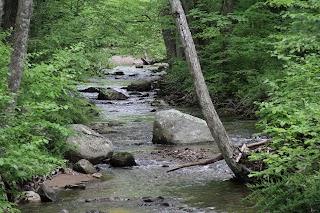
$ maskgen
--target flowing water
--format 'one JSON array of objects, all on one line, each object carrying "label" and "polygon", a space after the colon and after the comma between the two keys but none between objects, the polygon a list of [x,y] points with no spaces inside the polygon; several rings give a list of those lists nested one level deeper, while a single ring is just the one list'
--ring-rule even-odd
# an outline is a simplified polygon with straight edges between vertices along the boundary
[{"label": "flowing water", "polygon": [[[224,161],[204,166],[199,166],[181,169],[167,174],[167,170],[182,162],[169,158],[165,158],[152,154],[156,151],[164,149],[198,148],[209,149],[212,156],[219,152],[215,144],[192,145],[183,147],[164,147],[152,144],[152,132],[155,110],[163,110],[150,104],[154,100],[155,91],[138,94],[133,94],[122,88],[131,82],[140,78],[149,79],[157,78],[164,73],[151,72],[152,68],[148,69],[138,69],[134,67],[125,66],[116,68],[103,78],[93,80],[86,86],[100,86],[111,87],[131,97],[127,100],[121,101],[93,101],[103,110],[98,121],[115,121],[121,124],[113,127],[112,132],[105,135],[114,143],[116,151],[127,151],[133,153],[138,165],[131,168],[112,168],[107,165],[99,165],[104,176],[103,180],[98,180],[87,184],[86,190],[61,190],[59,194],[61,201],[57,203],[45,203],[27,204],[20,207],[21,211],[34,213],[38,212],[55,213],[65,209],[72,213],[93,212],[128,213],[153,212],[254,212],[248,203],[240,201],[250,192],[244,185],[230,180],[233,176]],[[254,130],[254,121],[239,120],[235,118],[225,117],[223,122],[231,138],[234,143],[242,143],[248,141]],[[199,109],[180,109],[193,115],[199,115]],[[95,99],[97,94],[85,93],[86,98]],[[112,73],[122,71],[124,75],[113,75]]]}]

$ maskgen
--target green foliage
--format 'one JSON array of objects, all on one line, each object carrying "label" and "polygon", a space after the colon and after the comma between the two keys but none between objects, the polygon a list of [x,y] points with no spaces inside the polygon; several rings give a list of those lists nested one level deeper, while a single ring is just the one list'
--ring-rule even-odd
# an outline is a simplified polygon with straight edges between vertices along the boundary
[{"label": "green foliage", "polygon": [[55,0],[46,2],[40,1],[36,2],[33,22],[31,34],[30,49],[33,52],[43,52],[42,60],[47,59],[58,49],[69,47],[81,42],[85,44],[88,58],[97,57],[97,53],[104,55],[106,51],[110,54],[122,54],[126,55],[130,54],[141,57],[145,50],[150,57],[157,57],[157,59],[163,58],[165,50],[161,36],[161,28],[156,24],[159,18],[157,7],[152,1],[143,1],[145,0],[135,1],[131,0],[119,1],[87,0],[65,0],[61,1]]},{"label": "green foliage", "polygon": [[0,196],[0,213],[20,213],[21,211],[15,208],[17,205],[17,204],[10,202],[6,201],[6,200],[4,196]]},{"label": "green foliage", "polygon": [[282,213],[291,212],[295,213],[306,212],[317,212],[320,208],[319,189],[320,191],[320,174],[318,170],[315,174],[301,174],[297,173],[291,176],[285,176],[280,180],[269,182],[265,182],[257,187],[252,186],[252,188],[257,189],[248,197],[254,197],[256,202],[259,207],[259,212],[272,212],[277,213],[284,212]]},{"label": "green foliage", "polygon": [[[65,166],[65,161],[58,157],[58,154],[47,148],[53,145],[53,140],[55,140],[55,145],[58,144],[57,138],[50,138],[50,134],[57,134],[66,136],[69,132],[66,128],[59,125],[41,120],[35,120],[31,119],[27,116],[23,115],[18,117],[11,125],[0,129],[0,151],[1,155],[0,162],[0,167],[2,179],[6,184],[6,188],[0,188],[0,203],[2,203],[1,207],[5,207],[12,208],[11,204],[5,201],[3,195],[9,194],[16,198],[20,193],[20,189],[19,187],[22,182],[30,180],[35,175],[49,175],[51,171],[60,166]],[[58,151],[61,156],[62,148]],[[64,140],[62,140],[58,143],[63,144]],[[16,212],[13,209],[9,212]]]},{"label": "green foliage", "polygon": [[193,84],[188,69],[187,63],[183,60],[178,60],[176,59],[172,65],[172,67],[166,78],[166,82],[172,87],[180,91],[190,92],[194,90]]},{"label": "green foliage", "polygon": [[[247,0],[237,2],[232,13],[225,15],[221,12],[222,8],[221,1],[213,1],[201,0],[189,13],[190,26],[193,33],[195,42],[198,46],[197,47],[202,68],[210,94],[214,97],[216,102],[221,103],[232,102],[235,108],[239,109],[239,113],[244,113],[253,114],[255,109],[254,101],[261,101],[266,99],[269,86],[263,83],[267,79],[276,79],[282,75],[278,68],[282,66],[283,62],[270,55],[275,39],[270,39],[270,35],[276,34],[275,24],[280,22],[280,15],[271,11],[269,7],[261,2]],[[182,83],[185,75],[181,72],[177,72],[175,76],[182,75],[179,83],[179,87],[189,84]]]},{"label": "green foliage", "polygon": [[[4,199],[4,195],[7,193],[15,197],[19,194],[19,187],[22,182],[29,180],[35,175],[47,175],[57,167],[63,166],[66,162],[63,160],[64,153],[70,149],[65,142],[67,136],[71,134],[66,125],[72,123],[84,123],[89,121],[91,115],[97,113],[97,109],[91,105],[88,101],[80,97],[75,87],[75,80],[83,78],[83,73],[90,68],[90,61],[84,57],[84,45],[80,43],[71,47],[58,51],[47,61],[39,63],[27,63],[23,74],[23,78],[18,96],[18,104],[14,113],[14,117],[7,120],[5,116],[2,116],[1,121],[2,127],[0,131],[0,174],[6,185],[5,189],[0,188],[1,207],[7,207],[13,212],[15,211],[10,203]],[[11,52],[9,47],[1,42],[0,49],[2,57],[0,61],[1,73],[0,102],[2,113],[5,107],[12,99],[7,90],[7,86],[8,66]],[[29,59],[39,59],[42,53],[34,53],[29,55]]]},{"label": "green foliage", "polygon": [[261,117],[261,121],[259,123],[259,127],[263,129],[263,134],[268,135],[272,137],[272,147],[275,151],[271,153],[265,153],[257,156],[253,156],[253,159],[263,159],[268,167],[267,169],[256,174],[265,177],[270,175],[281,176],[296,171],[311,171],[315,168],[319,168],[320,164],[320,139],[319,135],[320,131],[320,116],[319,103],[320,99],[318,93],[320,82],[319,77],[320,61],[318,56],[311,55],[298,64],[294,63],[287,67],[287,76],[275,82],[269,82],[273,90],[269,100],[260,104],[260,109],[258,113]]},{"label": "green foliage", "polygon": [[299,58],[312,54],[318,54],[320,49],[320,42],[318,34],[320,25],[319,22],[320,22],[319,11],[320,7],[318,1],[301,1],[297,0],[285,1],[270,0],[269,3],[272,6],[284,7],[289,9],[283,11],[281,14],[282,19],[284,24],[277,26],[278,29],[281,33],[274,36],[277,41],[275,48],[273,52],[273,55],[278,57],[279,59],[287,61],[292,60],[299,60]]},{"label": "green foliage", "polygon": [[89,67],[89,61],[83,57],[83,47],[80,43],[80,45],[63,50],[53,55],[53,57],[48,63],[32,64],[25,70],[21,87],[21,91],[18,98],[19,103],[25,111],[35,118],[41,118],[52,122],[61,124],[80,123],[87,123],[89,118],[94,115],[97,111],[95,107],[89,104],[87,100],[81,98],[75,87],[75,80],[82,79],[87,75],[82,73]]},{"label": "green foliage", "polygon": [[[8,45],[4,42],[5,38],[7,35],[7,33],[1,32],[0,33],[0,83],[1,87],[0,92],[0,109],[3,109],[5,105],[10,99],[12,98],[7,95],[7,89],[4,85],[8,84],[7,83],[8,71],[9,70],[8,68],[10,61],[11,49],[9,45]],[[1,124],[1,119],[0,122]]]},{"label": "green foliage", "polygon": [[271,0],[269,5],[285,7],[286,11],[282,12],[283,24],[277,27],[282,31],[272,38],[276,40],[272,54],[285,63],[284,70],[285,75],[280,79],[265,81],[271,88],[268,100],[259,104],[258,114],[261,118],[258,125],[262,130],[262,134],[270,136],[273,140],[270,145],[272,149],[261,153],[252,155],[252,160],[262,160],[267,167],[264,171],[252,173],[251,175],[263,179],[262,183],[253,187],[255,190],[251,197],[258,200],[257,205],[262,212],[268,211],[273,212],[313,212],[319,210],[320,206],[319,194],[320,143],[320,113],[319,106],[320,100],[318,92],[320,88],[320,57],[319,53],[320,47],[320,39],[316,36],[318,32],[320,6],[318,1],[300,1],[296,0],[286,1]]}]

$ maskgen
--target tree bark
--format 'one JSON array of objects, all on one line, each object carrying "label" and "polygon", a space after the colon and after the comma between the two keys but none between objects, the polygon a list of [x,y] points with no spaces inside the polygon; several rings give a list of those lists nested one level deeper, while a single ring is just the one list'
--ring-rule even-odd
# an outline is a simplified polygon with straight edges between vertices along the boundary
[{"label": "tree bark", "polygon": [[18,0],[2,0],[0,1],[4,1],[4,13],[2,19],[2,26],[3,30],[6,30],[10,28],[14,28],[15,26],[15,21],[17,16]]},{"label": "tree bark", "polygon": [[176,57],[181,58],[183,58],[184,54],[182,53],[184,52],[181,42],[179,40],[179,33],[177,28],[175,31],[175,39],[176,37],[175,45],[176,53]]},{"label": "tree bark", "polygon": [[243,165],[236,162],[234,156],[235,149],[232,145],[229,138],[227,133],[214,107],[209,94],[201,69],[197,54],[190,30],[189,29],[184,11],[183,10],[180,0],[170,0],[172,10],[184,49],[189,68],[193,79],[193,81],[201,108],[203,114],[207,123],[211,133],[221,152],[227,164],[233,172],[237,178],[247,181],[249,181],[248,175],[250,170]]},{"label": "tree bark", "polygon": [[4,0],[0,0],[0,28],[2,25],[2,20],[4,13],[4,2],[5,4]]},{"label": "tree bark", "polygon": [[[164,26],[162,30],[162,34],[164,41],[166,49],[166,53],[167,57],[168,60],[172,60],[171,59],[176,57],[176,50],[175,45],[176,41],[175,40],[175,36],[173,35],[173,31],[168,28],[169,27]],[[169,8],[165,7],[164,7],[161,12],[161,14],[163,17],[167,17],[169,14]]]},{"label": "tree bark", "polygon": [[11,111],[15,109],[17,102],[17,93],[20,87],[24,67],[25,57],[27,52],[28,40],[28,36],[31,18],[32,14],[33,0],[19,0],[18,6],[17,15],[15,26],[13,37],[13,51],[11,57],[11,61],[9,67],[10,73],[8,79],[8,87],[12,94],[13,92],[13,102],[9,105],[7,110]]},{"label": "tree bark", "polygon": [[226,15],[232,12],[236,2],[236,0],[223,0],[221,1],[222,9],[222,14],[225,15]]},{"label": "tree bark", "polygon": [[162,29],[162,33],[166,49],[166,55],[168,60],[169,58],[169,60],[175,57],[176,57],[175,40],[173,39],[174,37],[169,29]]}]

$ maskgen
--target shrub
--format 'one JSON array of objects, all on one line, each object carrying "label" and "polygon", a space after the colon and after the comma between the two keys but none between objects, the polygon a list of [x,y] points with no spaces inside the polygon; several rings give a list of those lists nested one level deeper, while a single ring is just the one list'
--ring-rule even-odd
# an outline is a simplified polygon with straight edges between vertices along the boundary
[{"label": "shrub", "polygon": [[256,186],[250,186],[255,190],[249,197],[254,197],[256,204],[259,208],[259,212],[272,212],[277,213],[284,212],[282,213],[290,212],[294,213],[307,212],[317,212],[320,208],[320,200],[319,196],[320,184],[320,173],[319,171],[314,174],[301,174],[297,173],[291,176],[283,176],[281,180],[266,182],[260,185]]},{"label": "shrub", "polygon": [[257,115],[261,116],[258,126],[263,129],[263,134],[272,137],[272,142],[269,146],[273,149],[257,154],[252,154],[251,160],[263,160],[267,168],[264,171],[252,173],[251,175],[263,179],[262,183],[254,187],[255,191],[251,197],[257,198],[259,202],[257,204],[261,212],[269,211],[274,212],[311,212],[320,208],[319,192],[320,145],[320,112],[319,105],[320,99],[319,92],[320,82],[319,78],[320,62],[319,57],[315,55],[311,55],[297,63],[291,63],[287,68],[287,75],[282,79],[280,79],[275,82],[268,82],[272,89],[270,100],[259,104],[260,108]]}]

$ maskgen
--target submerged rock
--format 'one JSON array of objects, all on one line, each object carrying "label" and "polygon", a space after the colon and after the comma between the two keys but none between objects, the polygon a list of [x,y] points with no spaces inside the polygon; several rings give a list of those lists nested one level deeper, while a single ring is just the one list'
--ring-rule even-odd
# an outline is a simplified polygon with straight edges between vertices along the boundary
[{"label": "submerged rock", "polygon": [[157,99],[151,102],[151,106],[162,107],[170,106],[169,105],[169,104],[163,100],[161,99]]},{"label": "submerged rock", "polygon": [[44,184],[41,184],[40,188],[39,188],[38,192],[41,198],[41,201],[44,202],[58,202],[60,200],[58,196],[56,191],[51,187],[48,186]]},{"label": "submerged rock", "polygon": [[109,88],[105,89],[106,88],[101,88],[99,89],[98,100],[125,100],[129,98],[124,94],[113,89]]},{"label": "submerged rock", "polygon": [[83,89],[79,89],[79,92],[96,93],[98,93],[98,100],[125,100],[129,98],[124,94],[123,93],[111,88],[95,87],[90,87]]},{"label": "submerged rock", "polygon": [[128,91],[139,91],[141,92],[146,91],[150,91],[152,88],[152,83],[153,81],[141,79],[131,83],[127,88]]},{"label": "submerged rock", "polygon": [[153,129],[153,135],[152,142],[155,144],[167,144],[171,145],[178,144],[189,144],[205,142],[210,142],[214,141],[210,131],[205,121],[201,119],[181,112],[177,110],[172,109],[168,110],[157,112],[155,118]]},{"label": "submerged rock", "polygon": [[160,202],[164,200],[164,197],[160,196],[156,197],[142,197],[143,201],[146,202]]},{"label": "submerged rock", "polygon": [[112,142],[98,133],[86,126],[81,124],[74,124],[70,125],[71,129],[75,131],[75,135],[68,138],[67,143],[75,147],[72,151],[69,151],[66,157],[72,162],[76,162],[82,159],[88,159],[91,163],[96,164],[101,163],[103,160],[111,158],[113,151],[113,146]]},{"label": "submerged rock", "polygon": [[124,75],[126,74],[122,71],[116,71],[112,74],[115,75]]},{"label": "submerged rock", "polygon": [[115,153],[110,160],[110,165],[114,167],[129,167],[137,165],[134,158],[132,154],[127,152],[117,152],[119,153]]},{"label": "submerged rock", "polygon": [[112,131],[111,130],[109,123],[103,122],[95,122],[97,123],[92,123],[90,126],[91,128],[100,134],[106,134]]},{"label": "submerged rock", "polygon": [[68,189],[78,189],[85,190],[86,189],[86,185],[84,184],[70,184],[68,185],[67,185],[63,188]]},{"label": "submerged rock", "polygon": [[80,160],[76,163],[74,164],[73,169],[76,171],[86,174],[92,174],[97,172],[96,168],[95,168],[91,162],[85,159],[82,159]]},{"label": "submerged rock", "polygon": [[89,87],[84,89],[79,89],[79,92],[96,93],[99,93],[100,89],[101,88],[93,87]]}]

